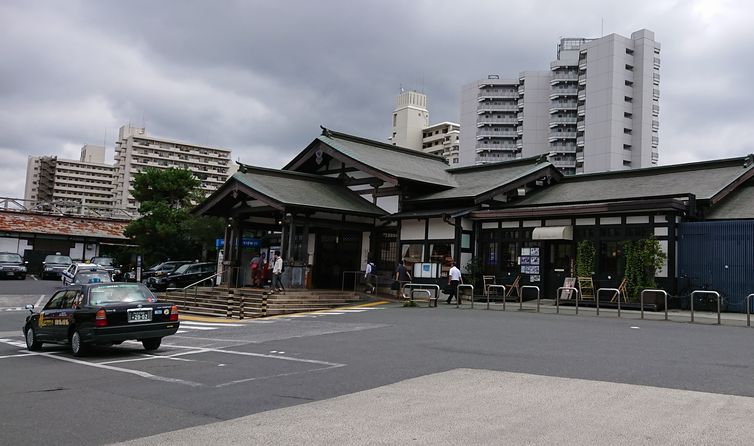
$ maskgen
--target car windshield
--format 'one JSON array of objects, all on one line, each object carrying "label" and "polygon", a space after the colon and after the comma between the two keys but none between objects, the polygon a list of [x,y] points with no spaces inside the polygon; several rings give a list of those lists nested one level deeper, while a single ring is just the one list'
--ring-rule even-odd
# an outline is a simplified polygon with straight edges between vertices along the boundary
[{"label": "car windshield", "polygon": [[93,264],[97,264],[103,266],[113,266],[114,262],[113,258],[107,257],[95,257],[91,260]]},{"label": "car windshield", "polygon": [[8,262],[19,263],[23,263],[23,261],[20,255],[16,254],[0,254],[0,262]]},{"label": "car windshield", "polygon": [[71,258],[67,256],[52,255],[48,255],[47,257],[46,255],[44,262],[47,263],[65,264],[70,265],[72,262]]},{"label": "car windshield", "polygon": [[84,271],[86,272],[77,273],[74,277],[73,282],[78,283],[84,284],[91,283],[107,283],[112,282],[110,275],[105,272],[95,271]]},{"label": "car windshield", "polygon": [[91,289],[89,299],[90,305],[102,305],[126,303],[138,303],[155,302],[156,300],[153,294],[145,287],[141,284],[133,283],[115,283],[95,287]]}]

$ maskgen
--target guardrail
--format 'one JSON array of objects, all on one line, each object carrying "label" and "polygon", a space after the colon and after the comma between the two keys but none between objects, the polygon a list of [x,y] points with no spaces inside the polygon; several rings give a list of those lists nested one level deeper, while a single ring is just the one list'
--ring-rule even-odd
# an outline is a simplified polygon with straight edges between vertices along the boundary
[{"label": "guardrail", "polygon": [[719,292],[715,291],[707,290],[696,290],[691,293],[690,304],[691,322],[694,323],[694,299],[695,295],[700,294],[710,294],[715,296],[717,301],[717,324],[720,325],[721,323],[721,317],[720,296]]},{"label": "guardrail", "polygon": [[640,301],[641,319],[644,319],[644,297],[645,293],[649,292],[658,293],[662,293],[664,296],[664,306],[665,320],[668,321],[668,294],[666,291],[657,289],[646,289],[641,291],[640,297]]},{"label": "guardrail", "polygon": [[470,288],[471,290],[471,307],[473,310],[474,306],[474,286],[470,284],[459,284],[457,288],[457,296],[456,294],[457,301],[457,305],[456,309],[460,307],[461,297],[461,289]]}]

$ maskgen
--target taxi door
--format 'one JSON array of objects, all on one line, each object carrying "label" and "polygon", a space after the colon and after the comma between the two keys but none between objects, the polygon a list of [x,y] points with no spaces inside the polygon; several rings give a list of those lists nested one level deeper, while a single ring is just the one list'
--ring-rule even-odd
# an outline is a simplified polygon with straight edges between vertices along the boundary
[{"label": "taxi door", "polygon": [[63,302],[67,293],[67,290],[62,290],[54,293],[52,297],[40,312],[38,320],[37,335],[40,340],[57,340],[58,338],[56,330],[55,321],[59,316]]}]

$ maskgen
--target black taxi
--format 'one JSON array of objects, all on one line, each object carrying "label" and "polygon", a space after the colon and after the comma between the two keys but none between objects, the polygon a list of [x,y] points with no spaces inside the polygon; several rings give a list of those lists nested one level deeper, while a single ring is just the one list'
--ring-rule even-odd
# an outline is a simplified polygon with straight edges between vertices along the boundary
[{"label": "black taxi", "polygon": [[175,334],[179,327],[177,306],[166,303],[160,303],[147,287],[140,283],[91,283],[87,284],[74,284],[55,290],[49,300],[39,312],[33,312],[33,305],[25,306],[32,313],[27,316],[23,329],[28,350],[39,351],[43,343],[69,344],[74,356],[81,356],[93,345],[108,345],[119,344],[126,340],[136,340],[141,342],[146,350],[156,350],[160,345],[163,337]]}]

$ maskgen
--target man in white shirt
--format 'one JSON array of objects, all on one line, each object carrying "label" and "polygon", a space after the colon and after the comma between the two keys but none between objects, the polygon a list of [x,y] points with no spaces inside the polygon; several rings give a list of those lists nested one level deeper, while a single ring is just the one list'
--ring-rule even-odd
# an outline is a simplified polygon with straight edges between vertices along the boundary
[{"label": "man in white shirt", "polygon": [[450,305],[452,299],[455,295],[458,305],[461,301],[458,292],[458,285],[463,282],[461,271],[457,267],[455,261],[449,271],[448,278],[448,283],[450,286],[450,293],[446,303]]},{"label": "man in white shirt", "polygon": [[273,288],[277,291],[285,291],[284,287],[281,280],[281,276],[283,268],[283,261],[281,256],[280,251],[275,251],[275,259],[273,264],[273,268],[272,272],[273,276],[272,288]]},{"label": "man in white shirt", "polygon": [[366,265],[364,277],[365,288],[365,292],[374,294],[376,288],[375,283],[376,279],[375,275],[376,271],[376,267],[372,261],[368,261]]}]

